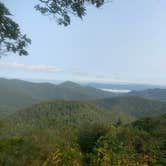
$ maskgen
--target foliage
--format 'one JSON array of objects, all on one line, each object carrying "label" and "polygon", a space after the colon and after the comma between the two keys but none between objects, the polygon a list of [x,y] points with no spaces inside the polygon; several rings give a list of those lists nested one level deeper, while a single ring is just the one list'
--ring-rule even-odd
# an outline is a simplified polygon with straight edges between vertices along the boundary
[{"label": "foliage", "polygon": [[57,85],[48,83],[34,83],[18,80],[11,80],[0,78],[0,112],[7,112],[8,110],[8,113],[28,107],[41,102],[42,101],[53,100],[57,99],[66,100],[82,100],[84,101],[104,98],[113,96],[112,95],[112,93],[106,92],[90,87],[82,86],[78,84],[71,82],[65,82],[61,84]]},{"label": "foliage", "polygon": [[[5,129],[1,135],[0,142],[0,164],[6,166],[6,165],[31,166],[41,165],[44,166],[86,166],[122,166],[126,165],[131,166],[141,166],[145,165],[149,166],[164,165],[166,164],[165,155],[166,136],[165,132],[166,120],[166,115],[153,118],[149,118],[147,124],[147,119],[142,119],[124,126],[117,127],[107,123],[96,123],[71,125],[68,123],[61,128],[56,125],[52,127],[46,126],[42,129],[34,127],[32,128],[26,128],[24,132],[17,132],[13,131],[12,133],[8,132],[9,128],[5,125]],[[149,128],[151,122],[155,124],[156,128]]]},{"label": "foliage", "polygon": [[140,118],[154,116],[160,115],[164,114],[166,110],[166,106],[165,102],[162,102],[153,100],[145,99],[140,97],[134,96],[122,96],[124,97],[119,97],[109,98],[98,100],[97,99],[96,104],[102,108],[107,108],[105,109],[113,110],[118,112],[122,112],[128,115],[129,116],[136,118]]},{"label": "foliage", "polygon": [[[51,0],[39,0],[39,4],[35,6],[36,10],[41,12],[42,14],[47,15],[53,15],[59,25],[63,25],[66,26],[70,24],[71,20],[71,15],[77,16],[78,17],[82,19],[82,18],[86,13],[86,5],[88,4],[92,4],[92,5],[97,7],[97,8],[101,7],[104,3],[106,1],[102,0]],[[1,2],[0,3],[0,52],[3,56],[4,55],[9,52],[17,53],[20,55],[28,55],[28,53],[26,49],[25,49],[31,42],[31,41],[26,35],[21,33],[19,26],[16,22],[12,20],[11,16],[12,16],[7,7]]]},{"label": "foliage", "polygon": [[127,95],[132,96],[138,96],[148,99],[154,100],[161,101],[165,102],[166,100],[166,89],[158,88],[154,88],[152,89],[148,89],[140,91],[132,91]]},{"label": "foliage", "polygon": [[36,10],[40,11],[42,14],[47,15],[53,15],[59,25],[63,25],[66,26],[70,24],[71,20],[71,15],[77,16],[78,17],[82,19],[82,18],[86,13],[86,6],[87,4],[91,4],[96,7],[98,8],[102,6],[104,4],[105,0],[39,0],[40,2],[41,3],[35,6]]},{"label": "foliage", "polygon": [[97,141],[100,137],[105,135],[107,131],[107,127],[101,124],[87,124],[83,126],[80,130],[78,134],[78,138],[77,141],[80,147],[82,152],[85,153],[90,153],[94,147]]},{"label": "foliage", "polygon": [[[56,101],[52,102],[46,102],[39,104],[36,105],[27,109],[18,111],[8,116],[5,120],[7,120],[11,131],[25,131],[25,129],[33,128],[40,129],[48,127],[51,128],[58,127],[62,127],[62,128],[67,125],[79,126],[84,124],[103,123],[107,124],[112,123],[116,123],[117,119],[121,118],[122,114],[115,113],[105,109],[100,109],[95,105],[92,103],[83,102],[75,101]],[[123,115],[123,122],[125,123],[130,121],[133,120],[127,117],[127,116]]]},{"label": "foliage", "polygon": [[[117,117],[116,114],[121,115],[119,121],[126,121],[126,117],[130,117],[127,120],[140,118],[148,116],[155,116],[160,115],[166,112],[166,103],[164,102],[149,100],[139,97],[124,96],[122,97],[115,97],[114,94],[90,87],[80,85],[76,83],[68,81],[58,85],[47,83],[32,83],[24,81],[18,80],[9,80],[0,78],[0,83],[0,115],[10,114],[18,110],[21,110],[43,101],[58,100],[73,100],[82,101],[87,103],[91,103],[102,110],[106,109],[112,112],[112,116]],[[118,122],[118,118],[114,120]]]},{"label": "foliage", "polygon": [[30,39],[25,36],[27,35],[22,34],[20,31],[19,25],[11,19],[11,14],[4,4],[0,2],[0,52],[2,55],[6,53],[6,52],[10,52],[17,53],[20,55],[26,55],[29,53],[24,49],[28,46],[27,45],[31,43],[31,41]]},{"label": "foliage", "polygon": [[70,147],[64,146],[66,147],[62,147],[56,148],[56,150],[52,152],[52,153],[48,155],[47,159],[43,162],[43,166],[52,165],[57,166],[61,165],[62,166],[81,166],[82,164],[82,155],[80,151],[76,148]]}]

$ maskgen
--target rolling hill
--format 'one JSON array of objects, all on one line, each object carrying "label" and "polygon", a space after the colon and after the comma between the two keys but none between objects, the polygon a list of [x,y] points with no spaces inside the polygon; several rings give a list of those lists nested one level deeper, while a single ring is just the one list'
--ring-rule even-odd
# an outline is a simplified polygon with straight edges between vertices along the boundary
[{"label": "rolling hill", "polygon": [[127,96],[123,97],[118,97],[105,99],[97,100],[96,103],[99,107],[104,108],[111,110],[117,111],[118,112],[122,112],[126,114],[135,118],[139,118],[149,116],[154,116],[161,115],[165,113],[166,113],[166,103],[163,102],[146,99],[140,97],[132,96]]},{"label": "rolling hill", "polygon": [[103,108],[103,109],[92,103],[83,102],[77,101],[54,101],[52,102],[45,102],[38,104],[35,105],[24,110],[21,110],[14,113],[8,116],[5,120],[7,122],[10,127],[11,131],[17,130],[21,130],[25,131],[26,129],[33,128],[51,128],[49,127],[57,128],[62,127],[66,125],[71,125],[80,126],[81,124],[94,123],[115,123],[120,119],[121,119],[123,123],[127,123],[133,120],[134,119],[130,117],[121,112],[116,112],[112,110],[111,111]]},{"label": "rolling hill", "polygon": [[162,101],[166,102],[166,88],[165,86],[155,85],[151,85],[135,84],[108,84],[94,83],[90,83],[87,85],[100,89],[107,89],[109,92],[109,89],[118,90],[131,90],[131,92],[123,94],[119,94],[119,96],[136,96],[143,97],[143,98],[155,100]]},{"label": "rolling hill", "polygon": [[[57,85],[48,83],[34,83],[18,80],[10,80],[0,78],[0,110],[1,116],[11,114],[9,113],[24,109],[33,105],[44,101],[67,100],[71,100],[89,101],[100,107],[102,109],[109,109],[111,113],[113,111],[122,112],[125,114],[134,118],[138,118],[148,116],[153,116],[160,115],[166,111],[166,103],[158,101],[153,101],[156,100],[160,100],[165,101],[166,95],[166,90],[162,89],[157,89],[141,91],[133,91],[127,94],[127,96],[122,96],[116,97],[116,95],[112,93],[103,91],[92,87],[86,86],[82,86],[73,82],[67,81]],[[148,100],[152,98],[153,100]]]},{"label": "rolling hill", "polygon": [[1,112],[8,111],[8,112],[13,111],[20,109],[25,108],[34,104],[44,101],[59,99],[72,100],[88,100],[99,99],[113,96],[113,94],[108,92],[104,92],[104,91],[93,88],[92,87],[82,86],[78,84],[68,81],[58,85],[47,83],[33,83],[14,79],[12,80],[5,79],[1,78],[0,81],[0,110]]},{"label": "rolling hill", "polygon": [[166,114],[162,114],[164,115],[153,117],[148,117],[140,119],[132,123],[131,122],[131,126],[135,127],[142,130],[146,130],[145,131],[150,133],[156,136],[164,136],[166,139]]},{"label": "rolling hill", "polygon": [[158,89],[149,89],[141,91],[133,91],[127,94],[129,96],[138,96],[143,97],[147,99],[158,100],[158,101],[162,101],[166,102],[166,89],[162,89],[156,88]]},{"label": "rolling hill", "polygon": [[123,123],[127,123],[140,118],[147,117],[152,117],[160,115],[166,113],[166,103],[162,102],[154,101],[138,97],[117,97],[113,98],[103,99],[89,102],[85,101],[70,101],[60,100],[48,102],[43,102],[39,104],[34,105],[26,109],[21,110],[14,113],[8,116],[5,120],[12,126],[11,130],[16,130],[18,129],[25,130],[25,128],[39,128],[58,127],[62,127],[66,125],[74,125],[79,126],[84,123],[94,123],[98,122],[111,123],[117,123],[119,119]]},{"label": "rolling hill", "polygon": [[156,117],[148,117],[138,120],[126,125],[113,125],[109,122],[115,121],[115,114],[118,119],[118,112],[113,113],[106,109],[102,109],[91,103],[86,103],[75,101],[58,101],[54,102],[47,102],[36,105],[32,107],[15,113],[6,118],[5,121],[0,122],[0,165],[16,165],[20,166],[25,165],[25,166],[34,165],[45,165],[47,166],[52,165],[71,166],[76,165],[81,166],[88,165],[86,166],[106,165],[104,166],[117,165],[121,166],[128,165],[151,165],[153,166],[166,164],[165,153],[166,127],[166,116],[164,115]]}]

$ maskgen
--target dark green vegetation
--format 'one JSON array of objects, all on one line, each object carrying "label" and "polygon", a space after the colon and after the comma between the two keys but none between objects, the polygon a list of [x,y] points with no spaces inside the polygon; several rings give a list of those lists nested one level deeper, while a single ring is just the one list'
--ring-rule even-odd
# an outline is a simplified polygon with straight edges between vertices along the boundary
[{"label": "dark green vegetation", "polygon": [[93,123],[115,123],[120,119],[125,123],[129,122],[133,120],[134,119],[130,117],[121,112],[116,112],[105,109],[98,108],[95,104],[75,101],[58,101],[54,102],[47,102],[39,104],[24,110],[18,111],[7,117],[6,119],[8,123],[11,127],[10,128],[12,131],[17,130],[21,131],[25,131],[25,128],[31,129],[36,128],[40,128],[40,129],[48,127],[51,128],[57,127],[60,128],[65,126],[66,125],[76,125],[80,126],[80,125],[88,123],[88,124]]},{"label": "dark green vegetation", "polygon": [[[127,165],[132,166],[142,166],[146,165],[153,166],[159,165],[164,166],[166,162],[165,154],[166,150],[166,114],[158,117],[140,119],[129,124],[123,125],[122,114],[113,113],[105,109],[100,109],[93,104],[89,103],[66,101],[57,101],[55,102],[51,102],[43,103],[15,113],[0,121],[0,165],[7,166],[11,166],[15,165],[20,166],[34,166],[38,165],[45,166],[111,166],[109,165],[118,166],[123,166]],[[130,118],[123,116],[129,122]]]},{"label": "dark green vegetation", "polygon": [[133,91],[128,94],[128,95],[133,96],[138,96],[143,97],[147,99],[158,100],[158,101],[162,101],[166,102],[166,89],[147,89],[149,90],[137,91]]},{"label": "dark green vegetation", "polygon": [[0,2],[0,54],[3,55],[7,53],[8,52],[12,52],[17,53],[20,55],[27,55],[28,53],[25,49],[27,45],[31,43],[31,40],[26,37],[26,35],[22,34],[20,30],[19,25],[11,19],[11,15],[12,16],[8,9],[6,8],[4,4]]},{"label": "dark green vegetation", "polygon": [[[102,6],[103,5],[105,1],[103,0],[78,0],[74,1],[70,0],[62,0],[58,1],[50,0],[39,0],[39,2],[35,7],[35,9],[45,15],[53,15],[53,17],[57,22],[59,25],[63,25],[66,26],[70,24],[71,20],[71,15],[73,15],[82,19],[86,14],[86,7],[89,3],[90,4],[98,8]],[[7,7],[1,2],[0,3],[0,54],[2,55],[6,55],[6,53],[10,52],[17,53],[21,56],[22,55],[28,55],[26,48],[31,42],[31,41],[26,35],[21,33],[19,25],[12,19],[12,15]]]},{"label": "dark green vegetation", "polygon": [[111,93],[101,91],[94,88],[79,85],[72,82],[66,82],[59,85],[44,83],[39,84],[16,80],[11,80],[1,79],[0,84],[0,106],[1,110],[0,115],[0,165],[7,166],[84,166],[159,166],[166,166],[166,105],[164,102],[156,101],[134,96],[124,96],[116,97]]},{"label": "dark green vegetation", "polygon": [[143,98],[134,96],[130,97],[126,96],[127,97],[116,97],[107,99],[103,99],[96,101],[96,104],[102,108],[107,108],[105,109],[113,110],[119,112],[123,112],[123,113],[131,116],[132,117],[136,118],[140,118],[148,116],[154,116],[161,115],[164,113],[166,113],[166,103],[158,101],[145,99]]},{"label": "dark green vegetation", "polygon": [[44,101],[59,99],[72,100],[88,100],[104,98],[113,96],[113,94],[111,93],[102,91],[91,87],[81,86],[78,84],[71,82],[65,82],[59,85],[56,85],[48,83],[32,83],[24,81],[18,80],[10,80],[0,78],[0,110],[2,112],[7,111],[9,112],[14,111],[25,108],[34,104]]},{"label": "dark green vegetation", "polygon": [[70,24],[71,20],[71,16],[76,16],[82,19],[86,14],[86,6],[88,5],[92,5],[98,8],[102,6],[104,4],[105,0],[63,0],[59,1],[51,0],[39,0],[40,2],[41,3],[35,6],[36,10],[40,11],[42,14],[47,15],[53,15],[59,25],[62,25],[67,26]]},{"label": "dark green vegetation", "polygon": [[[103,91],[92,87],[84,86],[68,81],[58,85],[47,83],[34,83],[18,80],[9,80],[0,78],[0,109],[1,115],[7,115],[16,111],[26,108],[43,101],[57,100],[68,100],[87,101],[98,100],[93,103],[104,109],[108,109],[112,112],[122,112],[134,118],[138,118],[148,116],[153,116],[160,115],[165,112],[166,108],[166,104],[163,102],[145,99],[140,97],[132,96],[127,97],[127,96],[120,97],[116,97],[117,95],[112,93]],[[154,92],[153,98],[157,98]],[[161,90],[164,94],[165,90]],[[136,93],[141,93],[140,91]]]}]

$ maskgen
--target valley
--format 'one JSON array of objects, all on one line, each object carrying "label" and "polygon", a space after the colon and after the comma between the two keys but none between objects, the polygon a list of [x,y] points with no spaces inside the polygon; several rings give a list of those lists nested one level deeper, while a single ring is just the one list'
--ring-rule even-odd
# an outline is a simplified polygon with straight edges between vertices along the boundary
[{"label": "valley", "polygon": [[88,86],[83,86],[73,82],[68,81],[58,85],[47,83],[32,83],[24,81],[0,79],[0,85],[1,98],[0,102],[1,114],[0,123],[0,165],[15,165],[34,166],[38,165],[45,166],[103,166],[118,165],[122,166],[127,165],[135,166],[152,165],[166,165],[165,157],[166,123],[166,103],[162,100],[160,101],[154,88],[152,98],[143,95],[142,91],[133,91],[126,94],[119,94],[107,92]]}]

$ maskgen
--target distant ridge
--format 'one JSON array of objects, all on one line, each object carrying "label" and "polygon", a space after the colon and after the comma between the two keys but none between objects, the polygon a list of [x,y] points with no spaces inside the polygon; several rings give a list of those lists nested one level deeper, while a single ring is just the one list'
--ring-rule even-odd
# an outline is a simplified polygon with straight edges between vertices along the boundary
[{"label": "distant ridge", "polygon": [[166,84],[165,86],[163,85],[156,85],[144,84],[128,83],[88,83],[88,85],[99,89],[115,89],[122,90],[124,89],[134,91],[134,90],[139,91],[141,91],[149,89],[156,89],[154,88],[166,89]]},{"label": "distant ridge", "polygon": [[64,87],[68,87],[72,88],[73,87],[77,87],[77,88],[82,86],[77,83],[70,81],[64,81],[66,82],[61,82],[63,83],[56,85],[59,86]]},{"label": "distant ridge", "polygon": [[76,83],[69,81],[67,81],[58,85],[53,84],[49,83],[34,83],[20,80],[14,79],[9,80],[9,79],[0,78],[0,111],[8,111],[21,109],[43,101],[54,100],[58,99],[71,100],[92,100],[110,97],[114,96],[113,95],[113,94],[109,92],[105,92],[101,90],[94,88],[86,86],[82,86]]},{"label": "distant ridge", "polygon": [[142,117],[162,115],[162,114],[166,113],[166,103],[164,102],[157,101],[153,100],[145,99],[141,97],[135,96],[126,96],[122,97],[117,97],[105,99],[97,100],[96,103],[99,107],[111,110],[113,110],[118,112],[122,112],[127,115],[136,118],[142,118]]},{"label": "distant ridge", "polygon": [[142,97],[148,99],[156,100],[166,102],[166,89],[154,88],[156,89],[149,89],[141,91],[133,91],[129,93],[128,92],[128,96],[137,96]]},{"label": "distant ridge", "polygon": [[159,115],[166,112],[166,103],[159,101],[166,101],[166,89],[153,89],[141,91],[133,91],[127,94],[123,95],[118,95],[88,86],[78,84],[70,81],[66,81],[62,83],[57,85],[49,83],[35,83],[14,79],[10,80],[8,79],[0,78],[0,112],[1,116],[19,110],[26,108],[44,101],[65,100],[81,101],[96,102],[97,105],[105,109],[105,108],[110,110],[123,112],[124,113],[135,118]]}]

